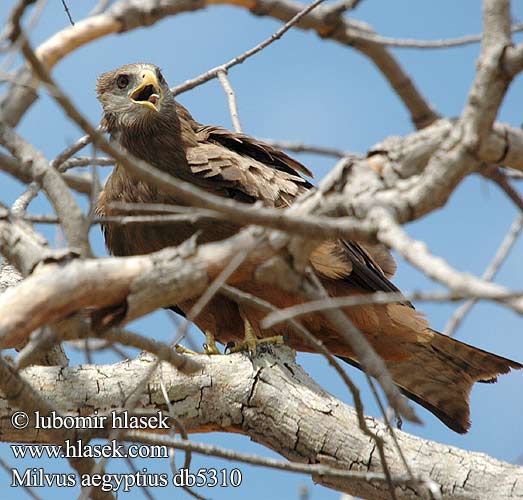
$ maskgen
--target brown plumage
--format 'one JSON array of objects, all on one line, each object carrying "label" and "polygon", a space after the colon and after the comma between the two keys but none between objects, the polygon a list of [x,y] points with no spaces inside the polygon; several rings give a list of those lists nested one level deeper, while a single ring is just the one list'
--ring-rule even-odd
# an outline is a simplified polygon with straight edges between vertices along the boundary
[{"label": "brown plumage", "polygon": [[[260,201],[266,206],[284,208],[313,186],[299,174],[311,175],[307,169],[284,153],[245,135],[233,133],[219,127],[203,126],[193,120],[189,112],[175,101],[158,68],[149,64],[131,64],[101,75],[98,80],[97,93],[103,107],[105,126],[113,138],[133,154],[160,169],[218,195],[248,203]],[[407,302],[385,305],[371,305],[345,309],[346,313],[384,359],[396,383],[406,395],[429,410],[453,430],[462,433],[469,429],[469,393],[475,381],[492,382],[500,374],[522,368],[520,364],[467,345],[432,330],[425,319]],[[398,290],[389,280],[395,273],[395,262],[384,247],[339,240],[320,243],[309,260],[331,296]],[[231,222],[200,220],[194,223],[125,225],[105,224],[104,232],[108,248],[115,255],[144,254],[181,243],[198,231],[198,242],[219,241],[235,233],[239,228]],[[287,337],[291,346],[298,350],[311,351],[287,325],[281,325],[270,331],[262,331],[259,325],[264,314],[218,294],[194,322],[203,330],[213,332],[217,340],[224,343],[242,339],[244,332],[243,318],[247,318],[259,337],[281,334]],[[118,210],[111,206],[111,202],[155,203],[180,204],[176,199],[137,179],[117,164],[98,200],[97,211],[100,215],[118,215]],[[337,332],[321,314],[312,314],[302,319],[304,325],[334,353],[354,365],[359,365],[349,346],[344,343]],[[287,307],[300,302],[300,298],[282,290],[273,290],[252,281],[239,284],[243,290],[254,294],[279,307]],[[188,312],[194,300],[177,305],[181,311]]]}]

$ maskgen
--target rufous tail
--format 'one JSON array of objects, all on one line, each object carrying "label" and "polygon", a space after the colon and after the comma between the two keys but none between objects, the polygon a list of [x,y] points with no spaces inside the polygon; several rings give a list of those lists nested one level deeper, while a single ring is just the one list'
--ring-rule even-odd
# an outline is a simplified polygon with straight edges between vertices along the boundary
[{"label": "rufous tail", "polygon": [[[395,382],[406,396],[424,407],[435,415],[447,426],[458,433],[466,433],[471,425],[470,418],[469,397],[472,386],[476,382],[494,383],[499,375],[507,373],[512,369],[523,369],[522,364],[471,346],[432,330],[431,341],[410,344],[411,357],[405,361],[387,361],[388,368]],[[360,368],[358,362],[347,358],[341,358],[345,361]]]}]

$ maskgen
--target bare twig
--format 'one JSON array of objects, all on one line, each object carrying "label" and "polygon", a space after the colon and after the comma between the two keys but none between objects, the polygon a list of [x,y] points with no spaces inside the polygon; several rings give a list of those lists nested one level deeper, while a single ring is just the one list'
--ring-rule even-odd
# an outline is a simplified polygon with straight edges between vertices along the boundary
[{"label": "bare twig", "polygon": [[[76,140],[73,144],[69,146],[62,152],[53,160],[51,162],[51,167],[58,169],[64,162],[70,158],[79,151],[92,142],[92,139],[90,135],[85,135]],[[99,126],[97,130],[102,130]]]},{"label": "bare twig", "polygon": [[166,343],[148,338],[144,336],[126,330],[119,329],[109,330],[94,338],[102,338],[114,343],[118,343],[152,353],[160,360],[168,362],[179,370],[184,373],[192,373],[202,368],[200,364],[189,356],[177,353]]},{"label": "bare twig", "polygon": [[[34,489],[29,487],[22,483],[21,485],[23,489],[27,494],[30,497],[35,500],[42,500],[42,497],[39,496],[34,490]],[[12,473],[13,467],[11,467],[1,456],[0,459],[0,465],[10,476]]]},{"label": "bare twig", "polygon": [[114,160],[110,158],[104,157],[74,157],[76,158],[71,158],[61,163],[58,169],[61,172],[65,172],[71,168],[87,166],[95,165],[100,166],[110,166],[114,165]]},{"label": "bare twig", "polygon": [[[367,424],[365,418],[363,406],[360,395],[360,391],[343,369],[330,351],[323,343],[300,323],[292,319],[288,322],[292,327],[303,339],[306,342],[314,348],[316,352],[323,355],[338,374],[348,388],[353,398],[358,418],[358,424],[361,431],[375,442],[380,454],[384,471],[391,494],[391,498],[395,498],[394,490],[391,477],[388,468],[385,456],[383,438],[371,430]],[[266,312],[279,310],[271,304],[257,297],[229,286],[225,285],[222,288],[222,293],[240,303],[246,303]]]},{"label": "bare twig", "polygon": [[238,249],[224,268],[207,288],[203,294],[196,301],[189,311],[185,320],[179,329],[179,336],[184,337],[191,321],[195,321],[204,309],[227,281],[231,276],[241,265],[261,241],[261,235],[251,241],[247,246]]},{"label": "bare twig", "polygon": [[14,202],[11,208],[11,213],[18,217],[24,217],[26,209],[32,200],[37,196],[41,186],[39,182],[33,181],[29,185],[27,190]]},{"label": "bare twig", "polygon": [[25,171],[25,175],[33,180],[38,180],[61,221],[62,226],[68,242],[71,247],[79,249],[86,255],[92,255],[88,240],[85,237],[85,231],[79,228],[87,227],[86,219],[76,201],[64,182],[60,174],[51,167],[41,152],[35,149],[29,142],[25,140],[6,124],[0,123],[0,143],[12,154],[20,160],[20,165]]},{"label": "bare twig", "polygon": [[447,286],[451,291],[465,296],[469,294],[474,297],[480,294],[485,298],[489,297],[495,300],[500,300],[520,310],[523,305],[519,298],[510,297],[511,292],[504,287],[486,281],[468,274],[458,272],[442,259],[432,255],[424,244],[409,237],[402,227],[397,224],[388,212],[380,209],[376,209],[375,215],[381,228],[378,232],[378,238],[384,243],[395,250],[404,258],[431,278]]},{"label": "bare twig", "polygon": [[93,8],[89,14],[89,16],[95,16],[100,14],[104,12],[113,0],[99,0],[95,7]]},{"label": "bare twig", "polygon": [[480,170],[481,175],[495,182],[505,193],[513,202],[517,206],[520,211],[523,211],[523,199],[521,196],[511,184],[507,177],[507,172],[500,169],[494,165]]},{"label": "bare twig", "polygon": [[241,133],[242,131],[237,105],[236,98],[234,91],[228,79],[226,70],[220,70],[217,72],[217,76],[227,96],[228,105],[234,130],[238,133]]},{"label": "bare twig", "polygon": [[[183,450],[189,449],[193,452],[209,456],[219,457],[228,460],[234,461],[296,473],[312,475],[329,476],[343,478],[360,478],[369,481],[377,481],[381,482],[386,481],[385,475],[381,473],[366,473],[337,469],[332,467],[319,464],[302,464],[271,458],[261,457],[257,455],[244,453],[233,450],[226,449],[218,446],[176,439],[167,436],[159,435],[154,435],[146,432],[138,431],[127,431],[122,437],[127,440],[148,444],[159,444]],[[396,485],[407,484],[413,483],[410,477],[395,476],[392,479]]]},{"label": "bare twig", "polygon": [[359,156],[354,153],[333,148],[311,145],[300,142],[268,139],[262,139],[260,140],[276,148],[301,153],[309,153],[328,156],[332,156],[337,158],[354,157]]},{"label": "bare twig", "polygon": [[[125,396],[125,400],[124,411],[131,412],[139,405],[143,392],[151,377],[157,369],[160,364],[160,361],[157,357],[145,372],[142,378],[138,380],[131,393]],[[87,472],[92,476],[93,475],[102,473],[111,456],[104,455],[99,462],[94,462]],[[112,428],[109,432],[109,441],[119,441],[125,429],[120,428]],[[78,500],[90,500],[94,487],[91,483],[89,486],[82,488],[81,494]]]},{"label": "bare twig", "polygon": [[[181,420],[176,417],[175,412],[170,400],[164,383],[162,379],[160,379],[160,386],[162,394],[169,412],[170,419],[176,427],[183,441],[188,441],[188,434]],[[169,449],[171,471],[174,476],[178,472],[175,461],[175,451],[174,447]],[[183,469],[190,470],[192,455],[192,450],[188,449],[185,452],[185,460],[183,465]],[[205,498],[197,493],[187,486],[183,485],[182,488],[188,494],[200,500],[206,500]],[[169,434],[171,438],[175,438],[175,432],[173,427],[171,426],[169,430]]]},{"label": "bare twig", "polygon": [[[504,238],[493,259],[483,274],[482,279],[486,281],[491,281],[495,276],[500,268],[507,258],[510,252],[522,231],[523,225],[523,214],[518,214]],[[454,336],[458,328],[463,321],[465,317],[478,300],[474,298],[469,300],[455,310],[445,326],[444,332],[450,336]]]},{"label": "bare twig", "polygon": [[[363,370],[369,375],[377,379],[386,396],[390,406],[394,408],[398,413],[410,421],[417,423],[421,423],[415,412],[409,403],[405,396],[403,396],[394,382],[383,360],[377,354],[372,346],[362,333],[353,323],[344,312],[338,309],[321,311],[325,317],[336,329],[341,338],[351,347]],[[308,275],[312,286],[307,287],[306,296],[310,299],[328,298],[328,295],[320,281],[313,272],[309,272]],[[382,448],[380,453],[384,453]]]},{"label": "bare twig", "polygon": [[221,65],[207,71],[194,79],[188,80],[170,90],[176,95],[187,91],[212,79],[217,78],[220,72],[225,74],[231,68],[242,63],[246,60],[259,52],[280,38],[293,26],[316,7],[321,4],[324,0],[316,0],[302,9],[289,20],[271,36],[254,47],[246,51],[240,55]]},{"label": "bare twig", "polygon": [[[424,49],[442,49],[458,47],[481,42],[483,34],[478,34],[476,35],[467,35],[455,38],[435,40],[400,39],[376,35],[360,35],[364,38],[375,43],[378,43],[388,47],[401,48]],[[517,33],[523,31],[523,23],[514,23],[511,28],[511,33]]]},{"label": "bare twig", "polygon": [[[444,292],[414,292],[410,293],[396,292],[378,292],[358,295],[331,297],[323,299],[306,302],[275,311],[264,318],[261,323],[262,328],[269,328],[293,318],[297,318],[301,316],[330,309],[347,308],[373,304],[389,304],[404,301],[437,302],[453,302],[463,300],[472,297],[476,300],[483,299],[483,295],[472,289],[465,293],[461,293],[456,291]],[[498,300],[504,300],[523,296],[523,291],[510,290]]]},{"label": "bare twig", "polygon": [[335,18],[340,16],[348,11],[355,9],[361,2],[363,0],[338,0],[326,7],[327,13],[328,18],[332,17]]},{"label": "bare twig", "polygon": [[69,9],[67,4],[65,0],[61,0],[62,2],[62,4],[67,15],[69,21],[72,26],[75,24],[73,20]]},{"label": "bare twig", "polygon": [[408,475],[414,478],[412,470],[408,462],[407,461],[395,434],[394,429],[390,423],[388,416],[388,413],[383,403],[372,377],[365,373],[366,378],[369,385],[374,398],[377,403],[383,418],[384,423],[394,443],[394,445],[402,463]]}]

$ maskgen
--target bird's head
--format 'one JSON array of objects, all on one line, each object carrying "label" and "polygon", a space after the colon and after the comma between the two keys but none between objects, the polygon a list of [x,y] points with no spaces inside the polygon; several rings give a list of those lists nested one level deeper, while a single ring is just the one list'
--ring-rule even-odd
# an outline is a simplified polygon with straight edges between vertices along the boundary
[{"label": "bird's head", "polygon": [[174,101],[168,85],[158,67],[152,64],[136,63],[122,66],[112,71],[106,72],[99,77],[97,83],[97,95],[102,105],[104,113],[104,118],[116,128],[127,128],[151,124],[153,122],[161,119],[162,111],[166,111]]}]

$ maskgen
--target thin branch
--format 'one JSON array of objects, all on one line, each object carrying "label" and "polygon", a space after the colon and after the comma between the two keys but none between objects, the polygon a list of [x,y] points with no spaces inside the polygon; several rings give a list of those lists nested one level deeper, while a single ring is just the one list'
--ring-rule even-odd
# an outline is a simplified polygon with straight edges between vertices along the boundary
[{"label": "thin branch", "polygon": [[[5,48],[0,48],[0,52],[8,52],[8,55],[4,59],[0,65],[0,74],[8,70],[8,69],[16,59],[16,55],[23,40],[19,38],[14,40],[11,39],[11,43]],[[39,0],[32,3],[36,3],[36,5],[32,11],[27,26],[26,30],[28,33],[32,31],[40,19],[46,7],[47,0]],[[2,43],[4,39],[8,40],[11,36],[12,23],[9,21],[18,15],[18,12],[25,10],[26,6],[21,3],[18,3],[13,10],[9,17],[9,19],[6,23],[4,32],[0,33],[0,43]]]},{"label": "thin branch", "polygon": [[321,4],[324,0],[316,0],[304,8],[303,8],[289,20],[271,36],[254,47],[246,51],[240,55],[221,65],[207,71],[194,79],[188,80],[172,89],[173,96],[187,91],[206,82],[219,76],[219,73],[226,73],[231,68],[242,63],[246,60],[259,52],[283,36],[292,26],[296,25],[299,21],[316,7]]},{"label": "thin branch", "polygon": [[[264,318],[261,323],[261,327],[265,329],[269,329],[280,323],[306,315],[327,310],[355,307],[364,305],[385,304],[395,303],[405,301],[435,302],[439,303],[448,301],[452,302],[459,301],[472,297],[476,300],[486,298],[480,293],[471,289],[466,293],[452,292],[414,292],[410,293],[396,292],[377,292],[358,295],[331,297],[324,299],[309,301],[275,311]],[[523,297],[523,291],[510,290],[498,300],[504,300],[514,298]],[[494,300],[490,296],[488,300]]]},{"label": "thin branch", "polygon": [[93,8],[89,14],[89,16],[95,16],[100,14],[104,12],[113,0],[99,0],[95,7]]},{"label": "thin branch", "polygon": [[[335,370],[349,390],[352,396],[357,416],[359,429],[376,443],[376,446],[383,448],[383,439],[370,429],[365,419],[364,408],[359,389],[347,374],[335,357],[319,338],[314,335],[304,326],[294,319],[290,319],[288,323],[298,335],[318,353],[324,356],[331,367]],[[278,309],[268,302],[253,295],[230,286],[223,285],[220,292],[241,304],[246,304],[262,311],[275,313]]]},{"label": "thin branch", "polygon": [[25,213],[26,210],[31,201],[37,196],[41,187],[40,182],[32,181],[25,192],[20,196],[16,199],[11,208],[11,212],[14,216],[24,218],[26,214]]},{"label": "thin branch", "polygon": [[486,281],[465,273],[461,273],[454,269],[443,259],[433,256],[424,244],[411,238],[400,225],[395,222],[388,211],[380,209],[374,209],[374,216],[376,221],[380,226],[378,233],[378,238],[389,247],[394,249],[405,259],[419,269],[429,277],[445,285],[452,291],[465,296],[469,294],[473,297],[480,293],[483,297],[502,301],[519,311],[523,311],[523,304],[520,298],[507,298],[507,293],[512,293],[504,287]]},{"label": "thin branch", "polygon": [[348,11],[354,10],[361,2],[363,0],[337,0],[331,4],[326,7],[327,13],[327,18],[332,17],[337,18]]},{"label": "thin branch", "polygon": [[358,155],[350,152],[334,148],[325,147],[306,144],[301,142],[269,139],[259,139],[263,142],[277,149],[284,149],[299,153],[309,153],[328,156],[332,156],[338,158],[352,157],[356,158]]},{"label": "thin branch", "polygon": [[[145,485],[139,485],[140,488],[144,496],[149,500],[155,500],[155,498],[152,494],[149,487]],[[128,456],[125,459],[130,471],[135,474],[138,470],[138,468],[133,459]]]},{"label": "thin branch", "polygon": [[[479,34],[475,35],[467,35],[449,39],[433,40],[399,39],[377,35],[361,36],[372,42],[381,44],[388,47],[401,48],[424,49],[442,49],[459,47],[480,42],[482,41],[483,34]],[[523,23],[514,23],[511,28],[511,33],[517,33],[523,31]]]},{"label": "thin branch", "polygon": [[414,475],[412,471],[411,467],[406,459],[404,454],[399,443],[394,430],[389,420],[387,412],[383,404],[382,399],[379,394],[377,390],[376,385],[371,377],[366,373],[365,374],[366,378],[369,385],[372,393],[383,417],[383,420],[388,432],[392,439],[397,452],[404,467],[407,473],[410,477],[414,479]]},{"label": "thin branch", "polygon": [[233,127],[236,133],[241,133],[242,131],[236,99],[234,91],[228,79],[226,70],[219,70],[217,73],[217,77],[224,90],[226,94]]},{"label": "thin branch", "polygon": [[507,173],[496,166],[492,165],[487,167],[480,170],[480,174],[496,183],[514,203],[520,211],[523,211],[523,199],[521,196],[511,184],[507,177]]},{"label": "thin branch", "polygon": [[[169,15],[175,15],[181,12],[192,11],[206,7],[210,1],[192,2],[165,1],[160,4],[155,0],[145,0],[139,4],[126,2],[122,0],[106,12],[80,21],[74,26],[58,32],[37,48],[37,53],[45,68],[50,69],[66,55],[80,46],[112,33],[119,33],[131,30],[144,25],[150,25]],[[383,45],[367,40],[373,33],[372,29],[364,23],[348,19],[341,16],[328,22],[325,9],[320,8],[304,17],[296,26],[302,29],[313,30],[325,38],[330,38],[344,45],[352,47],[370,58],[382,72],[410,111],[412,120],[419,129],[438,119],[436,114],[412,82],[399,63]],[[2,119],[13,127],[37,97],[31,85],[34,81],[30,72],[22,72],[2,99]],[[231,0],[218,0],[212,3],[233,4],[237,6],[250,9],[254,14],[267,15],[287,23],[303,9],[303,5],[291,1],[271,0],[255,0],[254,4],[245,0],[231,2]]]},{"label": "thin branch", "polygon": [[[224,448],[219,446],[176,439],[166,436],[153,434],[141,431],[126,431],[122,437],[127,440],[151,445],[157,444],[184,450],[190,450],[194,453],[221,458],[227,460],[265,467],[294,473],[305,474],[313,476],[321,476],[352,479],[363,479],[370,482],[386,482],[385,474],[380,473],[360,472],[340,469],[320,464],[302,464],[240,452]],[[412,485],[411,477],[396,476],[392,479],[396,485]]]},{"label": "thin branch", "polygon": [[[414,410],[405,396],[403,396],[394,382],[383,360],[376,352],[368,340],[343,311],[335,309],[321,311],[324,316],[336,329],[338,333],[345,343],[350,346],[363,370],[369,375],[378,380],[390,406],[405,418],[412,422],[421,423]],[[312,271],[308,275],[312,285],[307,287],[305,294],[307,298],[316,300],[320,298],[324,299],[329,296],[320,281]],[[382,448],[379,453],[384,453]]]},{"label": "thin branch", "polygon": [[[12,157],[10,157],[0,152],[0,169],[12,175],[24,183],[29,183],[33,181],[33,177],[29,169],[25,168],[22,162]],[[74,173],[68,172],[62,175],[63,180],[68,187],[80,193],[86,194],[90,194],[92,185],[92,180],[89,174]]]},{"label": "thin branch", "polygon": [[[73,144],[69,146],[63,151],[53,160],[51,162],[51,166],[56,169],[59,169],[60,166],[75,154],[86,146],[90,144],[93,140],[89,134],[83,136],[76,140]],[[101,131],[103,129],[98,126],[97,130]]]},{"label": "thin branch", "polygon": [[[384,472],[392,499],[396,498],[389,469],[387,463],[384,450],[384,443],[383,438],[369,428],[365,420],[363,405],[361,399],[359,390],[337,361],[331,351],[320,340],[301,324],[294,320],[290,320],[289,324],[317,353],[322,354],[340,376],[352,395],[358,418],[358,424],[361,431],[375,442],[379,452]],[[222,288],[222,293],[227,296],[240,303],[246,303],[256,308],[267,312],[279,310],[271,304],[257,297],[229,286],[225,285]]]},{"label": "thin branch", "polygon": [[69,21],[72,26],[76,25],[75,24],[73,20],[69,9],[67,4],[65,0],[61,0],[62,2],[62,4],[67,15]]},{"label": "thin branch", "polygon": [[[20,160],[17,166],[22,168],[26,177],[28,177],[33,181],[38,181],[59,217],[69,245],[73,248],[79,249],[86,255],[93,255],[82,228],[87,227],[86,220],[78,204],[59,173],[51,167],[42,153],[34,148],[29,142],[25,140],[6,124],[0,122],[0,143],[14,156]],[[12,162],[8,160],[4,163],[4,154],[0,157],[1,163],[9,167]]]},{"label": "thin branch", "polygon": [[[482,275],[482,279],[486,281],[491,281],[495,276],[509,255],[523,228],[523,216],[520,212],[516,217],[498,249],[492,261]],[[471,309],[476,303],[478,299],[470,299],[455,310],[445,327],[444,332],[450,336],[454,336],[458,328],[463,321],[465,317]]]},{"label": "thin branch", "polygon": [[189,356],[177,353],[170,345],[160,341],[154,340],[127,330],[119,329],[111,329],[97,336],[93,338],[102,338],[106,340],[149,352],[157,356],[159,360],[168,362],[177,369],[184,373],[189,374],[201,369],[201,365]]},{"label": "thin branch", "polygon": [[111,166],[115,164],[114,159],[105,157],[74,157],[62,162],[58,169],[61,172],[65,172],[72,168],[79,167],[96,165],[97,166]]},{"label": "thin branch", "polygon": [[[111,223],[124,226],[128,225],[149,223],[154,224],[163,224],[185,222],[189,222],[193,223],[202,219],[216,219],[223,220],[224,216],[216,212],[209,214],[200,214],[196,211],[194,214],[166,215],[161,214],[155,215],[148,215],[110,216],[93,217],[90,223],[91,225]],[[44,214],[26,214],[19,217],[23,221],[42,224],[59,224],[60,220],[57,216]],[[0,219],[8,219],[12,215],[12,211],[0,207]]]},{"label": "thin branch", "polygon": [[[30,497],[34,500],[42,500],[42,497],[41,497],[35,492],[33,488],[29,487],[22,483],[21,485],[23,489],[27,494]],[[1,456],[0,458],[0,465],[10,476],[12,475],[12,471],[15,467],[11,467]]]}]

